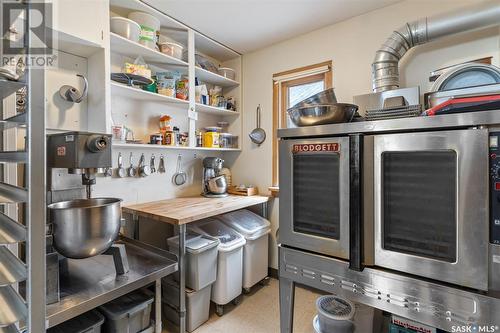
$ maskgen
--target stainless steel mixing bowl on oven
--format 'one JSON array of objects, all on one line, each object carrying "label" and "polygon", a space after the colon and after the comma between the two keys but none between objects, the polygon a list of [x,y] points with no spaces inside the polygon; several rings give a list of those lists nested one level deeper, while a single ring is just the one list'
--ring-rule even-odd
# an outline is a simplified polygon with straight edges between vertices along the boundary
[{"label": "stainless steel mixing bowl on oven", "polygon": [[78,199],[53,203],[48,206],[52,228],[53,240],[55,249],[62,255],[69,258],[78,259],[86,258],[101,254],[107,250],[114,242],[117,239],[120,227],[121,211],[121,199],[113,198],[92,198],[90,199]]},{"label": "stainless steel mixing bowl on oven", "polygon": [[312,126],[317,125],[350,122],[353,118],[358,108],[356,105],[344,103],[336,103],[336,104],[301,106],[303,107],[293,107],[287,110],[289,117],[296,126]]}]

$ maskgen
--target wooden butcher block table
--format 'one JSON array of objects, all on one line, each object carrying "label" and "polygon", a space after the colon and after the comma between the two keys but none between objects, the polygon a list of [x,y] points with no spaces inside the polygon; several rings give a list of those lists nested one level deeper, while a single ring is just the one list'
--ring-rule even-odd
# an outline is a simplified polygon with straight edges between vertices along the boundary
[{"label": "wooden butcher block table", "polygon": [[223,198],[207,198],[202,196],[178,198],[157,201],[124,206],[122,209],[124,213],[132,214],[136,226],[139,222],[139,217],[145,218],[175,225],[179,235],[179,261],[178,261],[180,297],[179,304],[179,332],[184,333],[186,329],[185,278],[185,255],[186,225],[190,223],[221,214],[257,205],[262,205],[262,215],[267,218],[267,204],[270,197],[262,196],[242,196],[230,195]]}]

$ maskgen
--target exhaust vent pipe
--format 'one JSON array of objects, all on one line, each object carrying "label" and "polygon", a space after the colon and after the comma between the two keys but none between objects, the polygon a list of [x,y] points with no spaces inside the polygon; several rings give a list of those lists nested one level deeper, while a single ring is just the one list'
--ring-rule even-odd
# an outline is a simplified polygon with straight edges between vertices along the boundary
[{"label": "exhaust vent pipe", "polygon": [[372,84],[373,92],[380,92],[399,88],[399,62],[409,49],[415,46],[423,44],[440,38],[446,36],[463,32],[500,25],[500,0],[489,1],[484,2],[442,15],[423,18],[406,24],[398,30],[394,31],[377,52],[372,67]]}]

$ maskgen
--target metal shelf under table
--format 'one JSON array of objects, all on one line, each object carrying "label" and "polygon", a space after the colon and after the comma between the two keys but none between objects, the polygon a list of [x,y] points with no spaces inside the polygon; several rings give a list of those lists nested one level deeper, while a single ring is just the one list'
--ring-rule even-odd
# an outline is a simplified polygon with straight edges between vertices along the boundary
[{"label": "metal shelf under table", "polygon": [[[132,291],[156,282],[156,297],[161,297],[161,278],[175,272],[178,268],[176,256],[166,251],[124,237],[116,243],[125,244],[129,266],[129,272],[121,276],[116,275],[112,255],[100,255],[85,259],[74,260],[68,259],[68,273],[60,275],[60,288],[61,298],[58,303],[47,305],[47,321],[48,327],[52,327],[86,312]],[[156,299],[157,304],[162,299]]]}]

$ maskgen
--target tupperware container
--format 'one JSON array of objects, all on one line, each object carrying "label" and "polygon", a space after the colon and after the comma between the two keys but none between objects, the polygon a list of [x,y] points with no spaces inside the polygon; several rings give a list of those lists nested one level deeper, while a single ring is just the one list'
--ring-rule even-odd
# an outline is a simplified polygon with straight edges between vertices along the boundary
[{"label": "tupperware container", "polygon": [[148,292],[139,290],[123,296],[99,307],[99,311],[107,318],[104,325],[104,331],[108,333],[124,333],[122,332],[136,333],[146,329],[150,326],[150,319],[152,304],[154,300],[154,296]]},{"label": "tupperware container", "polygon": [[140,35],[141,31],[141,28],[139,24],[130,19],[125,18],[121,17],[110,17],[110,28],[111,32],[115,33],[121,36],[134,42],[139,42]]},{"label": "tupperware container", "polygon": [[161,52],[168,55],[178,59],[182,59],[183,50],[183,46],[177,43],[166,41],[158,43]]},{"label": "tupperware container", "polygon": [[271,231],[270,222],[262,217],[248,210],[244,209],[220,215],[218,218],[228,226],[234,229],[246,239],[243,252],[243,288],[247,290],[268,276],[268,235]]},{"label": "tupperware container", "polygon": [[[191,332],[193,331],[204,323],[209,319],[211,284],[202,289],[197,291],[186,289],[186,327],[187,331]],[[179,326],[179,317],[176,309],[179,307],[179,288],[173,281],[167,280],[162,283],[163,312],[166,318],[175,324]]]},{"label": "tupperware container", "polygon": [[156,49],[157,36],[156,35],[160,28],[160,21],[155,17],[149,14],[142,12],[137,11],[135,12],[131,12],[127,17],[140,25],[141,29],[139,43],[147,47],[152,49]]},{"label": "tupperware container", "polygon": [[318,313],[317,317],[314,318],[313,325],[317,333],[326,333],[330,332],[343,333],[354,333],[354,325],[353,320],[355,313],[355,305],[347,299],[332,295],[320,296],[316,301],[316,306]]},{"label": "tupperware container", "polygon": [[235,80],[236,75],[235,70],[230,68],[224,67],[220,67],[218,70],[218,74],[227,78],[231,80]]},{"label": "tupperware container", "polygon": [[225,305],[240,295],[242,290],[243,256],[243,247],[246,242],[245,238],[233,229],[229,227],[219,220],[214,218],[210,218],[199,222],[191,228],[198,232],[216,238],[220,241],[218,248],[217,278],[212,288],[211,300],[218,305]]},{"label": "tupperware container", "polygon": [[[186,234],[186,286],[189,288],[197,291],[210,285],[216,280],[217,268],[217,247],[220,241],[215,238],[190,231]],[[178,255],[179,237],[175,236],[168,239],[167,242],[169,251],[177,255]],[[173,276],[178,277],[178,273]]]},{"label": "tupperware container", "polygon": [[48,333],[101,333],[101,327],[105,320],[102,314],[95,310],[92,310],[83,314],[60,324],[47,330]]}]

